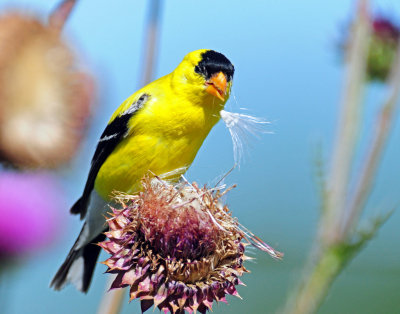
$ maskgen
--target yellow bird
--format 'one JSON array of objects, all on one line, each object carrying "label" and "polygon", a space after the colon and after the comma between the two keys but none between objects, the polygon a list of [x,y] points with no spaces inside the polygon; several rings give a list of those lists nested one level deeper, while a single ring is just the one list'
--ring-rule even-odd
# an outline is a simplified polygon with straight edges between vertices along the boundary
[{"label": "yellow bird", "polygon": [[71,213],[80,215],[85,222],[77,239],[64,262],[51,282],[53,288],[60,291],[69,281],[83,292],[87,292],[101,247],[92,244],[105,240],[106,227],[104,216],[109,210],[108,205],[112,202],[111,195],[114,190],[129,193],[137,193],[140,189],[142,177],[150,171],[155,174],[160,175],[170,172],[174,173],[168,178],[177,181],[193,161],[198,151],[211,129],[220,120],[220,114],[229,96],[234,73],[234,66],[224,55],[215,51],[203,49],[188,53],[173,72],[147,85],[130,96],[114,113],[100,138],[91,163],[91,167],[82,196],[71,208]]}]

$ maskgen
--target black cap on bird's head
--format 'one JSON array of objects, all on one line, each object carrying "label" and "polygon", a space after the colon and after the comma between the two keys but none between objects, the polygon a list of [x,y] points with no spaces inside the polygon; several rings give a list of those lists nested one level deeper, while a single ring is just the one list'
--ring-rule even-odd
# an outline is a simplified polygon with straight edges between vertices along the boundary
[{"label": "black cap on bird's head", "polygon": [[201,54],[201,60],[195,68],[195,72],[205,77],[206,80],[209,80],[211,77],[220,72],[223,72],[226,76],[227,82],[229,82],[233,79],[234,71],[234,67],[232,63],[222,54],[213,50],[207,50]]}]

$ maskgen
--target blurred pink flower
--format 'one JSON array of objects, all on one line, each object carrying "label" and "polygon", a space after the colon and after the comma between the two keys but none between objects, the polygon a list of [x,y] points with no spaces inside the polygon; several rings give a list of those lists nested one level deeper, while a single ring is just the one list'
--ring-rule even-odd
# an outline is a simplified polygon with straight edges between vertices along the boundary
[{"label": "blurred pink flower", "polygon": [[17,256],[32,252],[37,249],[45,247],[55,240],[60,232],[61,218],[61,212],[60,207],[63,203],[61,193],[57,183],[50,175],[29,173],[1,172],[0,177],[0,256],[7,257]]}]

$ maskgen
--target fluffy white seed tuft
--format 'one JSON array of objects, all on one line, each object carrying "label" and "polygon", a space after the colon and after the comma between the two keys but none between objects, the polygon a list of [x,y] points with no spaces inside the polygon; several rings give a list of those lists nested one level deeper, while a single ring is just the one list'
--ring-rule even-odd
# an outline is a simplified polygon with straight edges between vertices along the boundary
[{"label": "fluffy white seed tuft", "polygon": [[245,148],[249,142],[250,137],[257,137],[263,133],[272,133],[266,130],[265,126],[271,123],[261,118],[260,118],[245,114],[229,112],[221,109],[220,113],[221,117],[229,131],[233,142],[234,160],[236,165],[240,166],[240,162],[242,161]]}]

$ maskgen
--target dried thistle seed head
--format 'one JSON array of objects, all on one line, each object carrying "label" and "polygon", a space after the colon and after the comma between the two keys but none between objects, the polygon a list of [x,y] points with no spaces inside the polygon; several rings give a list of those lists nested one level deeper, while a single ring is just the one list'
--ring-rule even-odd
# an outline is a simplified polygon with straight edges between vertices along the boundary
[{"label": "dried thistle seed head", "polygon": [[78,71],[75,59],[67,45],[61,40],[59,31],[44,25],[36,19],[16,13],[8,13],[0,18],[0,156],[3,160],[20,167],[55,167],[70,160],[80,143],[90,112],[90,101],[93,91],[92,80],[89,75]]},{"label": "dried thistle seed head", "polygon": [[124,203],[122,210],[114,209],[110,219],[108,219],[109,230],[106,234],[109,239],[98,244],[112,256],[104,262],[108,267],[108,272],[118,274],[111,288],[118,288],[130,286],[130,299],[140,298],[143,312],[154,305],[164,312],[179,313],[186,311],[203,313],[212,308],[213,301],[225,301],[225,295],[239,296],[235,287],[240,283],[239,277],[246,271],[242,262],[247,258],[244,254],[244,245],[241,241],[243,236],[235,219],[231,216],[227,207],[220,204],[219,195],[206,188],[199,188],[195,184],[176,187],[158,179],[144,179],[143,184],[144,190],[137,196],[122,196]]}]

